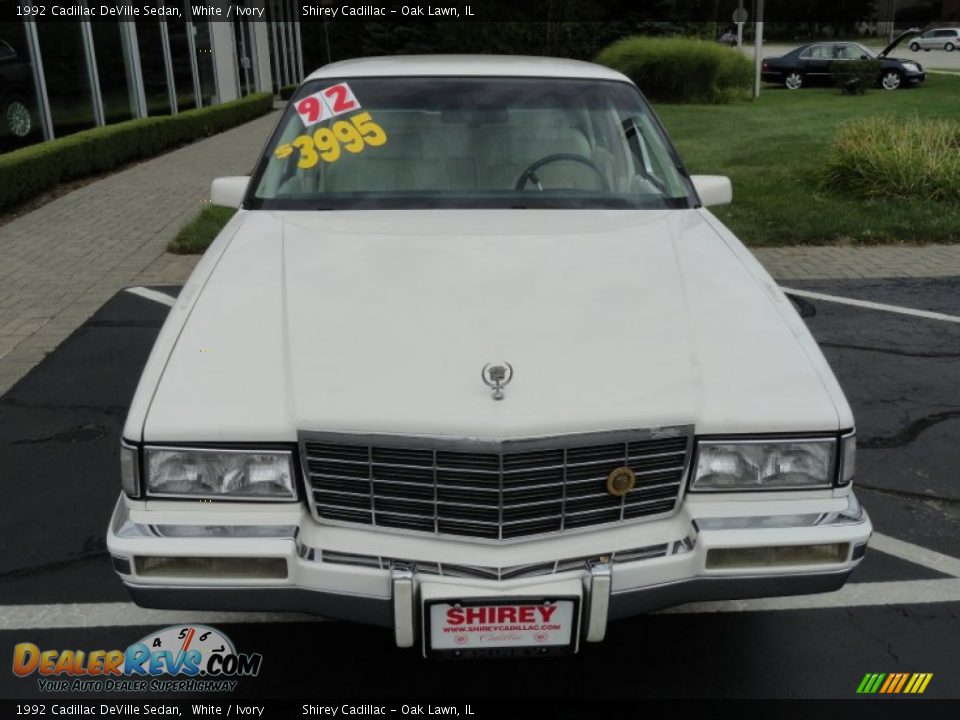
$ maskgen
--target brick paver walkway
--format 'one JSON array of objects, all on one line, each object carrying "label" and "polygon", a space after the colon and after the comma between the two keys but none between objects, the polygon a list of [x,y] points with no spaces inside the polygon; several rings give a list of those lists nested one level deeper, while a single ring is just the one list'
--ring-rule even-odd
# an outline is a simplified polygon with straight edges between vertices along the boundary
[{"label": "brick paver walkway", "polygon": [[[209,184],[215,176],[248,173],[277,115],[273,113],[250,123],[151,160],[88,185],[0,227],[0,395],[11,386],[122,287],[134,285],[183,283],[198,258],[168,255],[163,250],[186,219],[192,217],[209,196]],[[756,249],[757,256],[777,279],[911,277],[960,275],[960,246],[931,246],[913,247],[796,247]]]},{"label": "brick paver walkway", "polygon": [[4,392],[123,286],[183,282],[197,258],[169,255],[163,250],[185,221],[199,211],[202,201],[208,199],[211,180],[216,176],[249,173],[277,116],[276,111],[259,119],[144,162],[80,188],[0,227],[0,395]]}]

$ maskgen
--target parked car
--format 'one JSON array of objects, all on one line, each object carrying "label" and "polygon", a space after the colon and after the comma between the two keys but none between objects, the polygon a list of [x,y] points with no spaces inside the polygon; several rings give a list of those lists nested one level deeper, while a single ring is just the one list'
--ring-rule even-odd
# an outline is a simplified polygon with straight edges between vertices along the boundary
[{"label": "parked car", "polygon": [[909,85],[914,85],[924,82],[926,74],[921,65],[915,61],[888,57],[887,53],[899,43],[899,39],[878,54],[861,44],[850,42],[822,42],[803,45],[778,58],[764,58],[761,69],[762,79],[767,82],[782,84],[788,89],[796,90],[809,85],[833,83],[837,74],[842,72],[843,62],[871,59],[879,61],[881,67],[877,82],[884,90],[893,90]]},{"label": "parked car", "polygon": [[20,58],[16,50],[6,41],[0,40],[0,122],[2,122],[2,134],[16,143],[29,135],[34,128],[34,122],[29,98],[31,94],[31,66]]},{"label": "parked car", "polygon": [[717,42],[728,46],[733,47],[737,45],[737,32],[728,30],[718,37]]},{"label": "parked car", "polygon": [[872,525],[852,490],[855,444],[852,410],[814,339],[776,282],[707,207],[731,202],[728,178],[689,175],[648,103],[630,79],[608,68],[572,60],[483,56],[357,58],[324,66],[301,83],[251,175],[213,182],[212,202],[239,208],[190,276],[156,340],[126,419],[120,451],[122,489],[106,538],[114,566],[137,603],[147,607],[308,612],[390,628],[399,647],[421,646],[425,655],[535,655],[575,652],[582,642],[602,640],[609,621],[688,601],[821,592],[839,589],[863,557]]},{"label": "parked car", "polygon": [[960,29],[956,28],[940,28],[929,30],[916,37],[910,42],[909,46],[912,51],[916,52],[922,49],[926,51],[933,49],[941,49],[951,52],[960,46]]}]

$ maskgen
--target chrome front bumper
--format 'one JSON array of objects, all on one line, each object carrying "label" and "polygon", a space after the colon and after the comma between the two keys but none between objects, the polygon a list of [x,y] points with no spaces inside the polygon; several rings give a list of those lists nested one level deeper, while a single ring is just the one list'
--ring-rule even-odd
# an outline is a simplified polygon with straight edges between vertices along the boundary
[{"label": "chrome front bumper", "polygon": [[[119,499],[108,532],[108,547],[123,582],[139,605],[157,608],[238,611],[293,611],[392,628],[399,647],[417,645],[425,598],[480,598],[545,597],[576,588],[581,598],[580,638],[590,642],[603,640],[609,621],[689,602],[829,592],[840,588],[860,561],[873,527],[852,493],[842,497],[759,499],[751,502],[688,498],[680,512],[666,519],[500,546],[431,537],[396,536],[380,531],[319,526],[302,506],[217,507],[175,503],[144,505]],[[710,550],[791,549],[830,545],[842,548],[842,556],[817,562],[711,566]],[[285,569],[282,577],[231,576],[229,572],[176,572],[183,559],[242,562],[246,559],[270,562]],[[144,565],[143,558],[173,559],[160,573]]]}]

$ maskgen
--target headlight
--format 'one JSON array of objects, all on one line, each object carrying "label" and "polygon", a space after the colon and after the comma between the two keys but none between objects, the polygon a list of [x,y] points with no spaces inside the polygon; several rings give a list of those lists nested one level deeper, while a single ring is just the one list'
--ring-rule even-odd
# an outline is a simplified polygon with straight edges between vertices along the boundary
[{"label": "headlight", "polygon": [[832,486],[836,441],[827,438],[814,440],[781,441],[771,440],[745,441],[710,440],[698,442],[697,461],[691,490],[712,491],[742,491],[776,489],[806,489]]},{"label": "headlight", "polygon": [[907,71],[911,72],[915,72],[919,71],[919,66],[913,63],[904,63],[903,66]]},{"label": "headlight", "polygon": [[271,451],[213,450],[147,447],[146,452],[146,485],[149,496],[264,500],[296,500],[292,456],[289,451]]}]

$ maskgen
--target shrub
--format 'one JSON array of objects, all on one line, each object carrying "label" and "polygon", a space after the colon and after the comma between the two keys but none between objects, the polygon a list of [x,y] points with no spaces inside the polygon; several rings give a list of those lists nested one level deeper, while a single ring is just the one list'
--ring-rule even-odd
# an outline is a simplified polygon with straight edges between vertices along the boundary
[{"label": "shrub", "polygon": [[635,36],[617,41],[600,52],[595,61],[621,72],[634,81],[647,97],[654,101],[673,102],[723,103],[737,97],[746,97],[752,84],[753,68],[751,61],[737,50],[722,46],[714,42],[687,38],[658,38]]},{"label": "shrub", "polygon": [[283,85],[285,86],[280,87],[279,92],[279,98],[282,100],[289,100],[299,85],[295,84]]},{"label": "shrub", "polygon": [[844,94],[861,95],[865,93],[868,88],[875,86],[882,70],[882,62],[875,59],[859,59],[857,60],[846,60],[830,62],[830,71],[833,75],[834,81]]},{"label": "shrub", "polygon": [[173,147],[216,134],[269,112],[274,104],[271,93],[256,93],[241,99],[205,108],[186,111],[174,116],[159,116],[133,120],[88,130],[16,150],[0,155],[0,209],[14,206],[32,198],[62,182],[106,171],[133,160],[153,156]]},{"label": "shrub", "polygon": [[193,218],[179,230],[177,235],[169,244],[167,248],[169,252],[180,254],[198,254],[204,252],[237,211],[233,208],[215,205],[207,205]]},{"label": "shrub", "polygon": [[960,202],[960,122],[944,119],[872,117],[846,123],[839,128],[826,163],[825,175],[827,183],[862,197],[895,197]]}]

